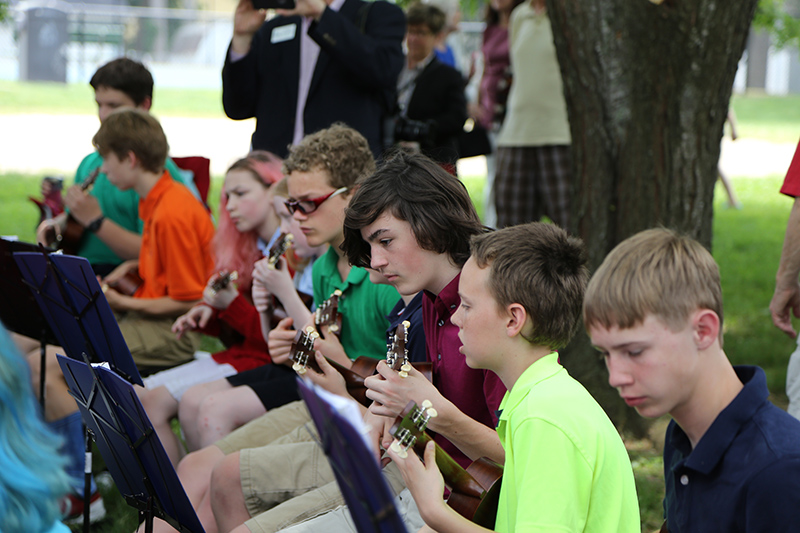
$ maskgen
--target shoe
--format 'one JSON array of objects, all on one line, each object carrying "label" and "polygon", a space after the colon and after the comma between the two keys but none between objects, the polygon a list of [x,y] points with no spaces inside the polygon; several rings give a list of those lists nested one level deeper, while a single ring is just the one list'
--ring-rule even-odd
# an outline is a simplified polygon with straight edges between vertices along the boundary
[{"label": "shoe", "polygon": [[[79,524],[83,523],[84,499],[76,494],[69,493],[62,499],[61,506],[63,516],[62,521],[66,524]],[[106,517],[106,511],[102,498],[99,492],[95,490],[90,499],[90,523],[96,523]]]}]

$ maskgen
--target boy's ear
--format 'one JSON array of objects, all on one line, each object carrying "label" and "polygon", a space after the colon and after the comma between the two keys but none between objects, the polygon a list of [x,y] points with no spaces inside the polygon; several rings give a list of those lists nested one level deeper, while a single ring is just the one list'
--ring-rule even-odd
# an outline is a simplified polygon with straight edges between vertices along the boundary
[{"label": "boy's ear", "polygon": [[139,163],[138,158],[135,153],[131,150],[129,150],[122,161],[131,166],[132,169],[134,167]]},{"label": "boy's ear", "polygon": [[149,111],[151,108],[152,104],[152,100],[150,97],[146,97],[141,104],[137,107],[145,111]]},{"label": "boy's ear", "polygon": [[695,341],[699,350],[706,349],[719,339],[720,321],[718,316],[714,311],[707,309],[699,309],[692,314],[691,322],[693,329]]},{"label": "boy's ear", "polygon": [[506,309],[508,317],[507,322],[507,333],[508,337],[513,337],[520,334],[525,327],[528,321],[528,314],[524,307],[518,303],[511,303]]}]

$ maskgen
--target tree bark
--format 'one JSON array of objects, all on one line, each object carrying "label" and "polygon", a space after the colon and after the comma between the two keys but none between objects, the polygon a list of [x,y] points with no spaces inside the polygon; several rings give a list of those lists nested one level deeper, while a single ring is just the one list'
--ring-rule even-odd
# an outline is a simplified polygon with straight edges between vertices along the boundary
[{"label": "tree bark", "polygon": [[[737,65],[743,51],[758,0],[547,0],[571,127],[573,167],[571,231],[584,239],[588,250],[590,269],[594,270],[617,243],[642,230],[661,225],[689,234],[710,248],[712,239],[713,195],[722,134]],[[580,335],[561,358],[572,374],[592,392],[617,425],[641,436],[647,425],[620,400],[616,392],[608,386],[604,363],[593,354],[586,335]]]}]

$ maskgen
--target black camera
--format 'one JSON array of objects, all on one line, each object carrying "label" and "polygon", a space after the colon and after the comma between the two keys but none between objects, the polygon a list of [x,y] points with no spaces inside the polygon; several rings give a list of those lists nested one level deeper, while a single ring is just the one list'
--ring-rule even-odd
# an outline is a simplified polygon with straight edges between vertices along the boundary
[{"label": "black camera", "polygon": [[395,115],[385,119],[384,130],[384,144],[388,147],[393,145],[397,142],[402,141],[418,142],[421,145],[433,145],[435,136],[435,122],[431,120],[419,121],[421,120],[413,120],[403,116]]}]

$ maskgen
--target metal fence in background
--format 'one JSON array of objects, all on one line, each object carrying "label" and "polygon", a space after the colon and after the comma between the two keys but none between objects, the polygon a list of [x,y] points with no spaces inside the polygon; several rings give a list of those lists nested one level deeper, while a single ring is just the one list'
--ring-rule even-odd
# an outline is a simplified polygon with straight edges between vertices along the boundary
[{"label": "metal fence in background", "polygon": [[[233,29],[231,12],[185,9],[177,9],[105,4],[71,3],[61,0],[32,0],[11,5],[9,20],[0,24],[0,80],[36,80],[86,84],[98,67],[116,57],[127,56],[144,62],[151,71],[158,86],[184,88],[217,88],[221,86],[220,72]],[[460,44],[467,59],[479,48],[483,22],[464,22],[461,26]]]}]

